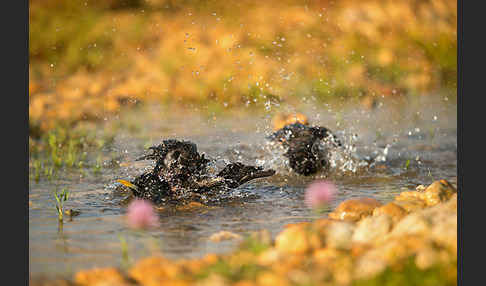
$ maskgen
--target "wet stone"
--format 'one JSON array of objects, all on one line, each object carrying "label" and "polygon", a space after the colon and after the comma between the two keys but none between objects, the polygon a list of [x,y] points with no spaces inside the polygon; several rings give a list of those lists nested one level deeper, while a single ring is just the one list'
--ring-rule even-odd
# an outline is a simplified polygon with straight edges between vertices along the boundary
[{"label": "wet stone", "polygon": [[414,212],[418,210],[420,210],[426,207],[426,202],[420,199],[412,199],[410,200],[397,200],[392,203],[394,203],[399,206],[406,210],[409,213]]},{"label": "wet stone", "polygon": [[418,191],[403,191],[405,192],[401,192],[395,199],[397,201],[403,201],[418,200],[422,200],[423,198],[423,193],[422,193]]},{"label": "wet stone", "polygon": [[401,206],[395,203],[391,202],[379,207],[378,207],[373,210],[373,216],[378,216],[385,215],[389,216],[392,220],[394,224],[395,223],[402,219],[403,217],[407,215],[407,211]]},{"label": "wet stone", "polygon": [[449,200],[453,194],[457,193],[457,190],[446,180],[439,180],[441,181],[436,181],[429,186],[425,191],[423,195],[423,198],[428,206],[432,206],[445,201]]},{"label": "wet stone", "polygon": [[96,286],[115,286],[117,285],[122,286],[126,286],[130,285],[124,278],[118,270],[114,268],[96,268],[91,270],[79,271],[75,276],[75,282],[77,285]]},{"label": "wet stone", "polygon": [[359,220],[364,217],[371,215],[373,212],[373,210],[381,205],[381,203],[375,199],[371,198],[360,198],[358,199],[350,199],[345,201],[338,205],[338,206],[333,212],[329,213],[329,218],[339,220],[355,221]]}]

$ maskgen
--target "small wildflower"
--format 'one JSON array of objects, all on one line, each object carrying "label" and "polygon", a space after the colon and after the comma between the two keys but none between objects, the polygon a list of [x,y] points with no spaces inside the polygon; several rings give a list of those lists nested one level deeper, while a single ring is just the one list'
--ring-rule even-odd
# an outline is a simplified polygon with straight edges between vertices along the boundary
[{"label": "small wildflower", "polygon": [[137,229],[156,227],[159,225],[158,217],[151,202],[145,200],[137,199],[132,201],[128,207],[127,214],[127,222],[129,227]]},{"label": "small wildflower", "polygon": [[307,187],[305,195],[305,201],[306,205],[310,208],[317,209],[321,209],[328,205],[333,198],[337,190],[336,186],[332,183],[328,181],[319,180],[312,183]]}]

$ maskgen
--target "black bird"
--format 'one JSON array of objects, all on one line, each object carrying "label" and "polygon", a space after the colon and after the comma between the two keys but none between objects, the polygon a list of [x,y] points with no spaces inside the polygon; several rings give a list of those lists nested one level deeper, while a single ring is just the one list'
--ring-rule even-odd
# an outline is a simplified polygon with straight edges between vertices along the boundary
[{"label": "black bird", "polygon": [[335,135],[328,129],[324,127],[315,127],[296,122],[298,123],[288,124],[268,137],[270,141],[275,142],[282,145],[286,150],[285,156],[289,159],[289,166],[297,173],[307,176],[316,173],[322,169],[328,167],[328,159],[329,149],[341,146],[341,143]]},{"label": "black bird", "polygon": [[160,145],[149,147],[152,153],[139,158],[136,160],[155,160],[156,164],[152,170],[141,175],[136,178],[131,182],[123,180],[117,180],[122,184],[129,187],[135,197],[137,197],[150,200],[157,204],[167,201],[176,201],[186,199],[196,199],[204,195],[216,194],[218,191],[222,191],[237,187],[245,183],[254,179],[271,176],[275,174],[274,170],[265,170],[261,167],[248,166],[238,162],[229,164],[217,174],[211,174],[208,167],[209,159],[198,153],[196,145],[193,142],[171,139],[163,141]]}]

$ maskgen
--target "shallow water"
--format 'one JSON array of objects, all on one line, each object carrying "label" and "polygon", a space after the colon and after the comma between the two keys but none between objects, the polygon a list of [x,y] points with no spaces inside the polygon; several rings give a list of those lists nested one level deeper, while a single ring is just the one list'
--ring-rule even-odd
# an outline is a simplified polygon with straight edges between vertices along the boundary
[{"label": "shallow water", "polygon": [[[31,275],[66,276],[80,269],[105,266],[122,266],[155,252],[174,259],[200,257],[208,253],[222,253],[230,251],[237,245],[237,241],[211,242],[208,238],[214,233],[225,230],[244,235],[266,228],[273,237],[288,223],[312,220],[327,214],[317,215],[305,206],[303,198],[306,185],[318,178],[327,178],[336,184],[339,191],[331,205],[331,209],[345,199],[362,196],[373,197],[385,203],[403,189],[412,189],[421,184],[427,185],[438,179],[447,179],[455,185],[457,178],[457,106],[454,100],[444,96],[422,96],[393,100],[381,100],[373,111],[365,109],[355,102],[336,103],[325,105],[307,104],[298,110],[309,116],[310,124],[325,126],[334,131],[348,149],[335,154],[346,158],[330,171],[308,177],[296,176],[285,167],[282,157],[269,151],[265,138],[271,131],[272,112],[286,108],[274,106],[267,113],[202,116],[197,113],[173,112],[158,106],[132,111],[107,120],[129,122],[137,127],[135,132],[119,132],[113,144],[103,150],[104,165],[99,174],[64,169],[54,180],[29,181],[29,200],[32,204],[29,208],[29,268]],[[129,230],[124,223],[125,206],[121,203],[125,196],[115,190],[118,178],[131,179],[151,166],[151,162],[134,161],[147,147],[169,138],[187,139],[196,143],[200,152],[222,164],[227,160],[254,164],[277,169],[275,176],[250,182],[233,191],[227,200],[209,203],[209,207],[180,210],[168,206],[160,212],[160,227],[151,231],[139,232]],[[65,207],[82,211],[80,215],[64,222],[61,230],[58,223],[52,191],[56,189],[70,189],[71,196]],[[379,160],[373,168],[357,167],[367,157]],[[122,248],[123,240],[127,242],[127,248]],[[404,168],[409,159],[409,168]]]}]

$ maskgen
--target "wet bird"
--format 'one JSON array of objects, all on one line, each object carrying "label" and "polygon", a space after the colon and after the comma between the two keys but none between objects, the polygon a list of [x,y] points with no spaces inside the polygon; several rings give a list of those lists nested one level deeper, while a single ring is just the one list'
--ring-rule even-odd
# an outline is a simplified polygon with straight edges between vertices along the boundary
[{"label": "wet bird", "polygon": [[204,154],[198,154],[197,147],[193,142],[170,139],[164,141],[159,145],[150,147],[151,153],[138,158],[137,160],[155,160],[155,167],[151,170],[137,177],[133,181],[117,180],[121,183],[129,188],[135,197],[147,199],[157,204],[168,201],[175,201],[187,199],[197,199],[207,195],[216,194],[220,191],[225,191],[239,186],[254,179],[272,176],[276,172],[273,170],[265,170],[261,167],[248,166],[238,162],[226,165],[221,171],[216,174],[209,173],[209,166],[210,160],[205,158]]},{"label": "wet bird", "polygon": [[297,173],[306,176],[314,174],[323,169],[327,168],[329,164],[328,159],[330,149],[341,146],[341,142],[328,128],[311,126],[297,122],[295,123],[286,125],[268,137],[269,141],[279,144],[287,150],[284,156],[288,158],[290,168]]}]

